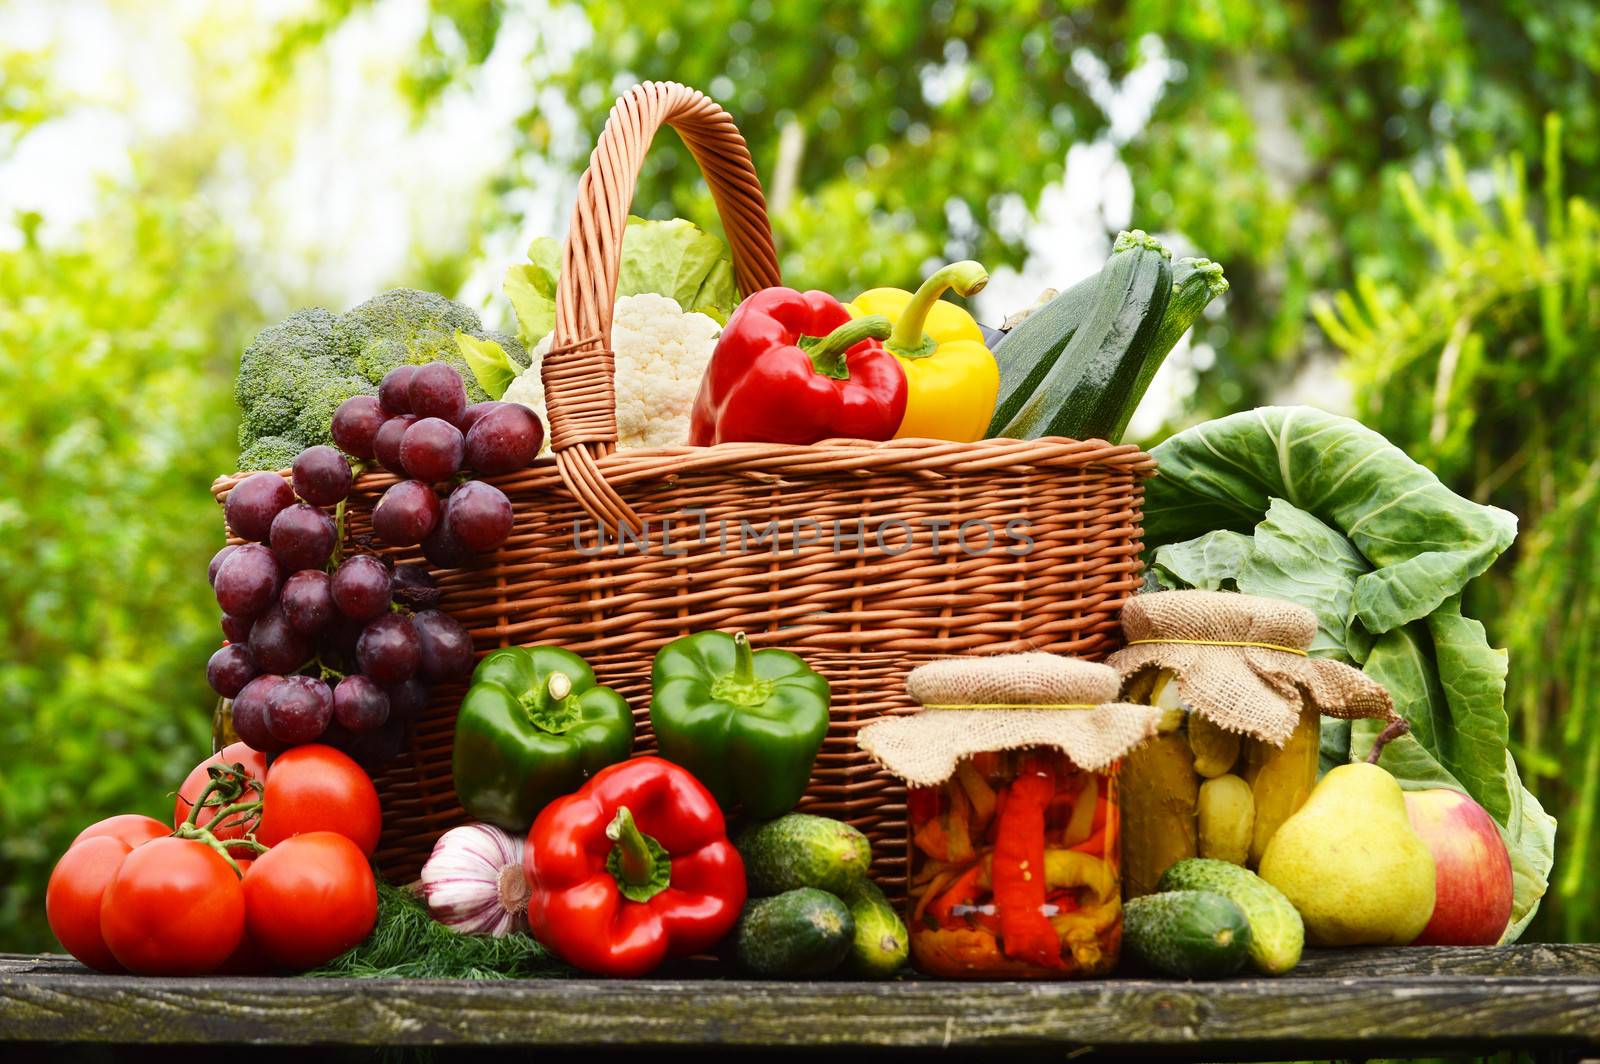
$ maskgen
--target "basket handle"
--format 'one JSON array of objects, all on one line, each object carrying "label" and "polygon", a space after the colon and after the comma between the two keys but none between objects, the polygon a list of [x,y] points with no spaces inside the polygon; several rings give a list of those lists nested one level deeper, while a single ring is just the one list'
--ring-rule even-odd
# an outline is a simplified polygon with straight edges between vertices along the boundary
[{"label": "basket handle", "polygon": [[695,158],[711,190],[731,248],[737,284],[744,295],[778,284],[781,278],[763,194],[746,142],[725,110],[698,91],[674,82],[647,82],[635,86],[615,102],[581,179],[566,239],[558,284],[552,345],[541,364],[552,444],[560,477],[582,508],[606,528],[639,527],[638,517],[605,478],[596,460],[612,450],[617,438],[613,355],[610,345],[612,317],[624,232],[644,154],[663,122],[675,129]]}]

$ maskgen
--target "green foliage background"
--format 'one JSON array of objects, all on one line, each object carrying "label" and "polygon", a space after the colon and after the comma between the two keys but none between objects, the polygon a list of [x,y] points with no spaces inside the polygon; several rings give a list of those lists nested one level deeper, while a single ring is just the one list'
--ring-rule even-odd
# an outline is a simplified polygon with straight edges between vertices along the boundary
[{"label": "green foliage background", "polygon": [[[1480,592],[1493,641],[1510,647],[1514,739],[1527,783],[1560,818],[1556,888],[1532,933],[1556,939],[1600,937],[1600,888],[1583,883],[1600,829],[1600,710],[1588,690],[1600,621],[1596,560],[1595,348],[1600,339],[1595,202],[1600,196],[1600,18],[1585,0],[1429,0],[1408,6],[1365,0],[1126,0],[1118,3],[914,0],[557,0],[553,6],[593,28],[586,41],[549,43],[539,82],[574,109],[585,138],[597,131],[616,91],[641,78],[674,78],[708,90],[737,116],[769,185],[782,169],[775,219],[786,275],[843,294],[871,284],[913,284],[927,259],[975,256],[992,268],[1024,261],[1027,216],[1062,173],[1070,145],[1107,138],[1133,178],[1135,225],[1182,236],[1226,266],[1233,291],[1201,337],[1218,352],[1175,425],[1270,399],[1316,356],[1340,355],[1361,416],[1469,496],[1521,514],[1523,537]],[[128,170],[102,184],[92,222],[68,237],[43,238],[37,218],[2,219],[18,236],[0,244],[0,772],[0,949],[49,949],[40,898],[50,863],[82,823],[117,810],[160,812],[179,775],[205,751],[209,706],[202,665],[220,637],[202,566],[220,538],[208,482],[232,462],[231,377],[244,342],[273,316],[231,219],[206,192],[236,145],[281,146],[295,135],[281,101],[331,34],[374,5],[363,0],[321,0],[254,51],[212,49],[232,29],[220,15],[188,47],[216,68],[218,101],[184,137],[135,143]],[[410,61],[392,72],[419,120],[480,69],[510,28],[546,24],[535,5],[435,0]],[[588,152],[563,143],[551,115],[537,108],[520,122],[515,160],[484,180],[484,205],[447,255],[419,253],[389,281],[454,292],[494,234],[514,225],[524,162],[553,156],[575,173]],[[47,57],[0,41],[0,160],[74,101],[50,81]],[[715,221],[688,156],[669,135],[648,158],[635,212]],[[1142,129],[1113,128],[1092,91],[1097,67],[1117,83],[1152,54],[1166,56],[1172,76]],[[335,301],[295,277],[280,280],[296,304]],[[1547,136],[1546,115],[1558,116],[1565,135]]]}]

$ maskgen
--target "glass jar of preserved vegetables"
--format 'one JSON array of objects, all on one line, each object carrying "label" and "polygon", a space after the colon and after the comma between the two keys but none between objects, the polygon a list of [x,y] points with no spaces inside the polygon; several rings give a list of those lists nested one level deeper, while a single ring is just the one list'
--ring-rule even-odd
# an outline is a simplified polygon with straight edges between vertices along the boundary
[{"label": "glass jar of preserved vegetables", "polygon": [[931,663],[911,673],[907,690],[926,708],[920,713],[877,721],[860,732],[859,744],[890,771],[908,782],[908,921],[912,963],[927,975],[974,979],[1059,979],[1103,974],[1116,965],[1121,938],[1120,825],[1116,761],[1154,732],[1159,712],[1150,707],[1109,704],[1120,684],[1114,671],[1105,666],[1043,653]]},{"label": "glass jar of preserved vegetables", "polygon": [[1125,897],[1154,893],[1162,874],[1177,860],[1199,856],[1255,868],[1274,832],[1306,801],[1318,777],[1321,716],[1394,718],[1392,703],[1384,689],[1348,665],[1309,656],[1317,622],[1310,611],[1290,603],[1254,596],[1195,590],[1135,596],[1122,610],[1127,647],[1109,659],[1124,677],[1123,699],[1161,710],[1157,736],[1126,757],[1120,781],[1124,820],[1123,881]]},{"label": "glass jar of preserved vegetables", "polygon": [[960,761],[954,775],[939,786],[910,788],[907,796],[911,845],[908,865],[909,925],[913,962],[924,973],[946,977],[1041,978],[1101,974],[1115,966],[1120,942],[1119,818],[1114,775],[1085,772],[1056,749],[1033,749],[979,753]]}]

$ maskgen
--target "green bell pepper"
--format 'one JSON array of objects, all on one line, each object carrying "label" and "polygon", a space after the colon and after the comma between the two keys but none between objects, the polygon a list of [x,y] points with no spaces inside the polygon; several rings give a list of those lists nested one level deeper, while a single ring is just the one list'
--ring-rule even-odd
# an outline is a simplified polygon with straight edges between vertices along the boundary
[{"label": "green bell pepper", "polygon": [[597,771],[629,757],[636,725],[626,700],[612,688],[597,685],[593,670],[580,656],[558,647],[508,647],[489,653],[476,668],[457,717],[453,754],[454,786],[464,809],[472,816],[510,830],[525,831],[548,802],[572,792]]},{"label": "green bell pepper", "polygon": [[830,688],[827,681],[795,654],[772,648],[753,652],[743,632],[730,636],[716,630],[680,638],[660,649],[653,662],[651,720],[662,757],[688,768],[726,809],[738,801],[748,815],[769,819],[791,810],[802,797],[829,723]]}]

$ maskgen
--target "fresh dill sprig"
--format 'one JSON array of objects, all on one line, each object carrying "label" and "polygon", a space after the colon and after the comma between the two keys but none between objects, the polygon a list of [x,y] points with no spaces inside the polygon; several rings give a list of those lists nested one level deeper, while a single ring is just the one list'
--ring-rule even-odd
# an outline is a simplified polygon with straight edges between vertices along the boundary
[{"label": "fresh dill sprig", "polygon": [[408,891],[378,881],[379,913],[373,932],[361,944],[305,975],[316,977],[498,980],[503,979],[554,977],[574,974],[528,934],[516,933],[500,938],[459,933],[434,920],[423,903]]}]

